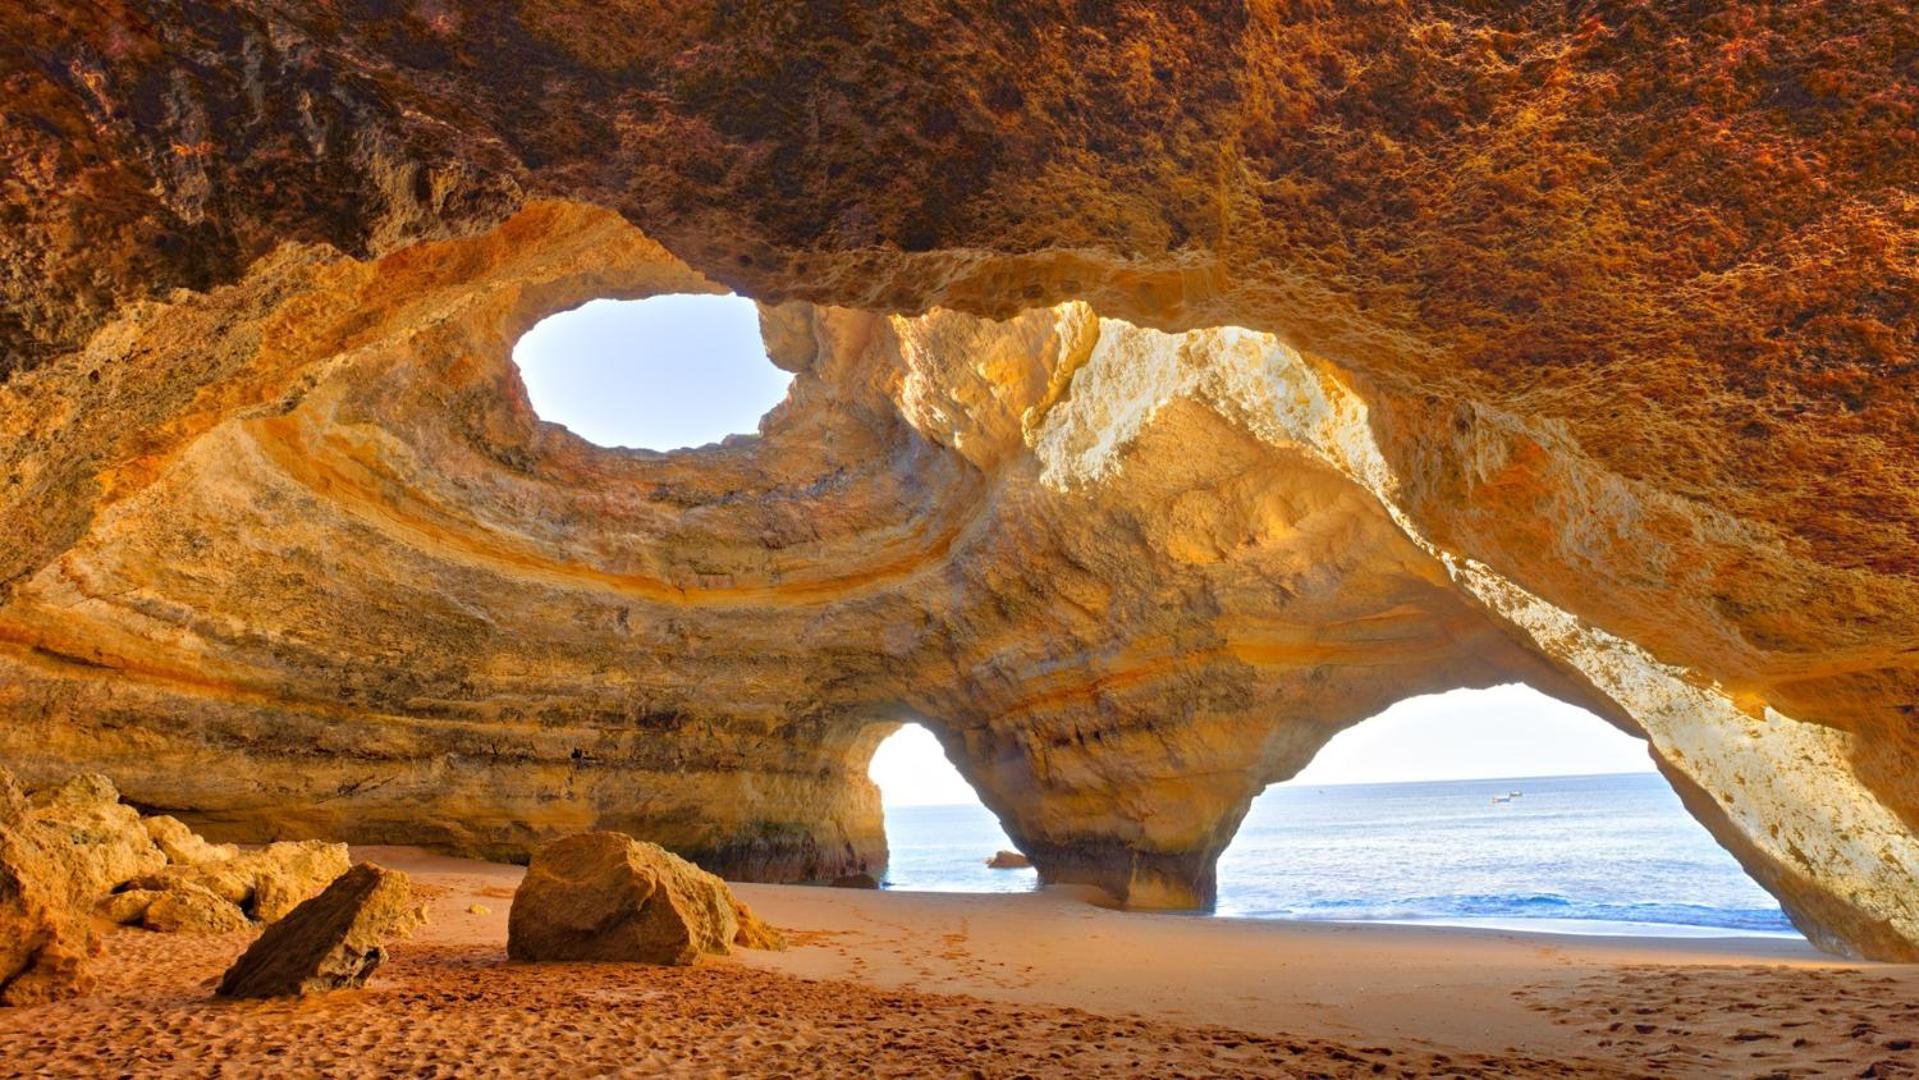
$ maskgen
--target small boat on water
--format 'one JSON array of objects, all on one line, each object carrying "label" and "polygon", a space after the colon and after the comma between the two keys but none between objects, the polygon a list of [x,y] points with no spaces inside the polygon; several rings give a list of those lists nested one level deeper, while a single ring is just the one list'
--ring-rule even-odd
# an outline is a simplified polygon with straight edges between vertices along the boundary
[{"label": "small boat on water", "polygon": [[1506,803],[1510,803],[1512,799],[1512,795],[1496,795],[1492,797],[1493,804]]},{"label": "small boat on water", "polygon": [[1508,798],[1517,798],[1523,795],[1522,791],[1515,790],[1511,792]]}]

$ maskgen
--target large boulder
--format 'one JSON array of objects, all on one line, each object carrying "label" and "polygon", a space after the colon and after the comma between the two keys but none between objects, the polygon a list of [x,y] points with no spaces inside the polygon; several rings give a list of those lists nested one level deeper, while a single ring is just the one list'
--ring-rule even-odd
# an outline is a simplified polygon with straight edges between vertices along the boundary
[{"label": "large boulder", "polygon": [[136,811],[121,804],[111,781],[89,774],[28,797],[5,769],[0,769],[0,1005],[34,1004],[84,993],[90,986],[85,960],[97,950],[92,929],[93,909],[98,897],[133,877],[161,869],[167,860],[149,837]]},{"label": "large boulder", "polygon": [[742,935],[741,906],[724,881],[661,847],[614,832],[595,832],[560,839],[537,850],[513,899],[509,920],[508,954],[513,959],[631,961],[667,965],[689,965],[703,955],[725,955],[734,944],[778,948],[778,933],[747,912],[748,930]]},{"label": "large boulder", "polygon": [[408,875],[364,862],[342,874],[316,896],[299,904],[273,925],[227,970],[217,991],[221,996],[251,998],[300,995],[361,986],[385,958],[387,941],[409,934],[425,921],[421,904],[414,899]]}]

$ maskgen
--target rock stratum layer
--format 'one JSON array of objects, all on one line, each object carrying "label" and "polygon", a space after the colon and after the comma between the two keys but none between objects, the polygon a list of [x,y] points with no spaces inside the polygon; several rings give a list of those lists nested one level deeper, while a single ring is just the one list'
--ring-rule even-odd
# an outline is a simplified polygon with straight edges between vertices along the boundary
[{"label": "rock stratum layer", "polygon": [[[923,719],[1048,880],[1092,881],[1139,905],[1204,903],[1217,856],[1260,787],[1295,773],[1332,734],[1413,693],[1524,680],[1640,734],[1690,808],[1821,945],[1876,957],[1919,958],[1919,29],[1905,4],[1280,5],[1123,3],[1080,6],[422,3],[125,5],[0,13],[5,228],[0,261],[0,755],[34,781],[90,768],[220,840],[316,834],[510,855],[585,828],[632,832],[733,877],[819,881],[878,869],[885,843],[865,761],[894,723]],[[769,354],[797,379],[758,437],[669,455],[596,449],[531,415],[510,346],[539,317],[595,297],[729,289],[761,299]]]}]

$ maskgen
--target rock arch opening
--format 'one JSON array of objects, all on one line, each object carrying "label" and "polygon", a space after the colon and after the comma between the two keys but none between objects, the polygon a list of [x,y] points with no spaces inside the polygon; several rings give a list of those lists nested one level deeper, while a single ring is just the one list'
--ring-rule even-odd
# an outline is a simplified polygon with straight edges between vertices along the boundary
[{"label": "rock arch opening", "polygon": [[1235,916],[1472,925],[1565,932],[1685,935],[1792,934],[1783,910],[1689,812],[1652,764],[1644,742],[1586,711],[1518,684],[1411,697],[1336,735],[1298,776],[1268,788],[1254,802],[1218,865],[1218,914]]},{"label": "rock arch opening", "polygon": [[787,396],[793,376],[768,360],[755,302],[739,296],[672,293],[635,300],[597,299],[543,318],[514,345],[513,356],[535,413],[598,446],[666,451],[691,448],[757,432],[761,418]]},{"label": "rock arch opening", "polygon": [[1037,887],[1037,872],[1030,867],[991,867],[987,862],[999,853],[1017,851],[996,816],[982,802],[977,792],[946,756],[936,736],[922,724],[908,722],[886,737],[875,752],[867,774],[880,789],[888,849],[887,869],[882,884],[889,889],[948,892],[1023,892]]}]

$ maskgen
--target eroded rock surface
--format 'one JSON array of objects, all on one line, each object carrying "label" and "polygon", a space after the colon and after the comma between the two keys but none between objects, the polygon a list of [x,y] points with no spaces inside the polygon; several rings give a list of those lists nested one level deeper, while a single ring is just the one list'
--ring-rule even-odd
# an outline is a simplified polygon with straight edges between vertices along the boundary
[{"label": "eroded rock surface", "polygon": [[239,857],[238,846],[231,844],[210,844],[177,819],[165,814],[143,819],[143,824],[154,843],[163,853],[170,864],[190,866],[208,863],[229,862]]},{"label": "eroded rock surface", "polygon": [[9,771],[0,766],[0,1005],[29,1005],[85,993],[93,983],[85,963],[97,946],[90,923],[96,899],[134,876],[163,865],[166,859],[150,840],[136,811],[122,804],[112,783],[100,775],[80,775],[52,788],[27,796]]},{"label": "eroded rock surface", "polygon": [[[1640,733],[1686,803],[1821,944],[1882,957],[1919,957],[1919,202],[1919,27],[1904,4],[1411,6],[1115,3],[1058,9],[680,4],[669,13],[531,0],[501,10],[447,2],[398,13],[292,3],[0,13],[8,109],[0,329],[0,751],[38,783],[91,767],[222,841],[311,834],[511,855],[581,828],[622,829],[735,877],[818,881],[879,873],[885,842],[864,762],[893,722],[925,720],[1047,880],[1091,881],[1139,905],[1205,902],[1215,859],[1258,789],[1295,772],[1334,733],[1413,693],[1524,680]],[[768,349],[797,379],[757,439],[667,456],[597,450],[532,417],[507,356],[538,317],[590,298],[730,288],[764,299]]]},{"label": "eroded rock surface", "polygon": [[0,932],[0,1004],[30,1004],[83,994],[92,986],[86,960],[101,948],[91,926],[94,918],[166,933],[221,934],[248,930],[253,918],[272,923],[347,870],[347,845],[320,841],[278,842],[243,854],[233,845],[211,845],[173,817],[141,817],[104,775],[86,773],[28,795],[9,770],[0,766]]},{"label": "eroded rock surface", "polygon": [[217,990],[221,996],[247,998],[290,996],[361,987],[384,960],[389,941],[407,936],[424,923],[423,905],[413,897],[410,879],[405,873],[362,862],[341,875],[316,896],[303,901],[265,931],[225,973]]},{"label": "eroded rock surface", "polygon": [[147,929],[164,933],[223,934],[247,930],[252,926],[245,914],[237,904],[206,887],[188,882],[175,882],[160,890],[137,890],[142,893],[151,892],[151,897],[145,901],[139,923]]},{"label": "eroded rock surface", "polygon": [[[130,879],[131,890],[211,894],[223,901],[242,922],[249,917],[263,923],[274,923],[303,902],[320,893],[351,866],[348,849],[344,842],[314,841],[278,841],[255,851],[237,852],[230,858],[200,858],[172,863],[156,871]],[[179,844],[191,854],[200,856],[208,848],[220,849],[189,833],[193,840]],[[149,928],[167,929],[148,921]]]}]

